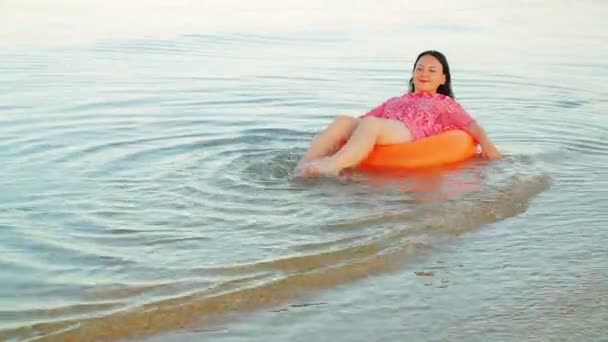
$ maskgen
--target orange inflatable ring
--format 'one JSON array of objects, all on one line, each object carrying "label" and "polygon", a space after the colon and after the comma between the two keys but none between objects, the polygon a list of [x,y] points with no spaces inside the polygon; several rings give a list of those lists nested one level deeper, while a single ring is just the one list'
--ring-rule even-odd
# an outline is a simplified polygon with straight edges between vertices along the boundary
[{"label": "orange inflatable ring", "polygon": [[388,145],[376,145],[372,151],[358,166],[358,168],[365,169],[412,169],[432,167],[456,163],[467,160],[475,155],[477,151],[477,145],[473,137],[463,130],[450,130],[409,143]]}]

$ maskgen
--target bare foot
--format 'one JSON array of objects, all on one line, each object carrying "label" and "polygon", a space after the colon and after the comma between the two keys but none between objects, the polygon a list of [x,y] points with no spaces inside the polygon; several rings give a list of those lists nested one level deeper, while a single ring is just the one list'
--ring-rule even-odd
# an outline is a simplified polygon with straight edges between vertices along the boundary
[{"label": "bare foot", "polygon": [[301,177],[306,175],[306,171],[310,163],[314,161],[311,160],[303,159],[299,161],[294,170],[294,175],[297,177]]},{"label": "bare foot", "polygon": [[336,164],[334,159],[330,157],[326,157],[321,159],[310,162],[304,166],[304,173],[308,175],[318,175],[333,176],[337,176],[340,171]]}]

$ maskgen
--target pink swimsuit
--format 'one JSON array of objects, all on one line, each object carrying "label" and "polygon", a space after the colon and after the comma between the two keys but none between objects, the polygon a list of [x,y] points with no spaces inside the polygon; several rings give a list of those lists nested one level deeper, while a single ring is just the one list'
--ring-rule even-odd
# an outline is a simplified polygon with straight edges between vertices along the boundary
[{"label": "pink swimsuit", "polygon": [[398,120],[404,123],[413,135],[414,140],[434,135],[450,129],[462,129],[475,121],[458,102],[451,97],[437,93],[433,94],[427,93],[407,93],[399,97],[392,98],[365,114],[361,118],[371,116],[381,118]]}]

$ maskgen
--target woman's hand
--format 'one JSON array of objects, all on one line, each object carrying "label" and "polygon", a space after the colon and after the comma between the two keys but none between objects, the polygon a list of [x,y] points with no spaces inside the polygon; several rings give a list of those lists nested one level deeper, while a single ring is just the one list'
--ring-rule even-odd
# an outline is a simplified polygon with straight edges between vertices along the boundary
[{"label": "woman's hand", "polygon": [[473,123],[464,129],[469,132],[480,145],[482,150],[482,156],[491,160],[496,160],[502,158],[502,154],[498,151],[496,147],[487,135],[484,129],[477,123]]},{"label": "woman's hand", "polygon": [[488,159],[493,160],[497,160],[502,158],[503,156],[500,152],[495,149],[489,149],[491,150],[487,151],[482,150],[482,156]]}]

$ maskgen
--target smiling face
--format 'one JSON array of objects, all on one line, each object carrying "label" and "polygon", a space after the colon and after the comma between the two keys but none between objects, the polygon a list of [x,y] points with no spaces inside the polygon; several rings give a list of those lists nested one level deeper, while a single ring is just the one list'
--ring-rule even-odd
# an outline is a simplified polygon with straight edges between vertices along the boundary
[{"label": "smiling face", "polygon": [[431,55],[424,55],[416,63],[413,73],[413,81],[415,92],[422,92],[435,93],[440,85],[445,84],[446,78],[442,65],[438,59]]}]

